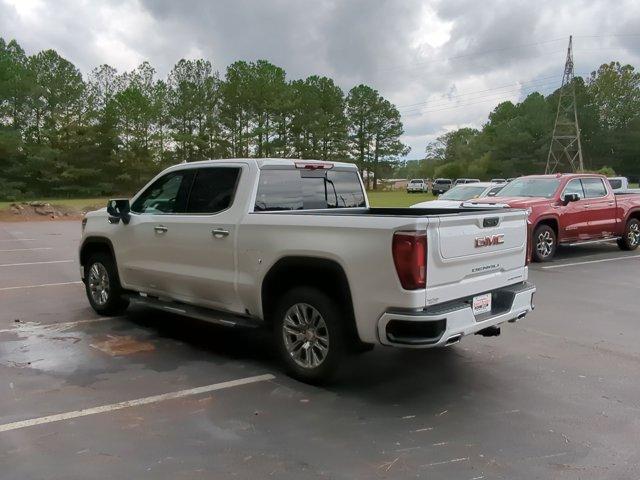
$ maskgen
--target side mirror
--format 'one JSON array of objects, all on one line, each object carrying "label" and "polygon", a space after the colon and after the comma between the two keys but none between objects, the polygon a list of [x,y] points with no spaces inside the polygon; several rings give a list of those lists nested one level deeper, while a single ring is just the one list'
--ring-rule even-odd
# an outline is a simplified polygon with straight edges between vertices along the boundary
[{"label": "side mirror", "polygon": [[575,202],[581,199],[579,195],[575,193],[570,193],[572,194],[565,194],[563,198],[563,202],[565,206],[572,202]]},{"label": "side mirror", "polygon": [[109,220],[112,223],[118,223],[121,218],[125,225],[129,223],[130,217],[130,204],[129,199],[112,199],[108,201],[107,207],[107,211],[110,217]]}]

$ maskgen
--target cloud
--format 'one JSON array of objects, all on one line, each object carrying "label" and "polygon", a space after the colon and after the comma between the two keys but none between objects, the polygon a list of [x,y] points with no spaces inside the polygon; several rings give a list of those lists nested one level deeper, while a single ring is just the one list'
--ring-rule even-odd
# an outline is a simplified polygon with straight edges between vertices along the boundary
[{"label": "cloud", "polygon": [[576,72],[585,75],[610,59],[638,65],[640,48],[640,7],[635,0],[608,1],[540,0],[534,3],[520,0],[496,0],[488,3],[471,0],[443,0],[427,2],[418,0],[269,0],[182,0],[111,0],[97,3],[78,0],[0,0],[0,31],[5,38],[15,38],[29,54],[52,47],[86,73],[99,64],[108,63],[121,71],[131,69],[147,59],[163,77],[180,58],[206,57],[220,71],[235,60],[267,59],[284,68],[291,79],[315,74],[331,76],[346,91],[358,83],[367,83],[401,107],[406,133],[404,140],[412,146],[412,159],[421,156],[427,142],[447,130],[464,126],[480,127],[499,100],[519,100],[535,89],[547,94],[559,86],[568,36],[574,34]]}]

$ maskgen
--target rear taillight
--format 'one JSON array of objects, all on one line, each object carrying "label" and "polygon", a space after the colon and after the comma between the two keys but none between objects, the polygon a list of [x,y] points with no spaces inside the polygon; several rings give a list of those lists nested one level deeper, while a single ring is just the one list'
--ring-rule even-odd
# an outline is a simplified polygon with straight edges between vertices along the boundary
[{"label": "rear taillight", "polygon": [[426,231],[401,231],[394,234],[392,246],[392,250],[395,267],[401,284],[404,289],[411,290],[421,289],[426,287],[426,265],[427,243]]}]

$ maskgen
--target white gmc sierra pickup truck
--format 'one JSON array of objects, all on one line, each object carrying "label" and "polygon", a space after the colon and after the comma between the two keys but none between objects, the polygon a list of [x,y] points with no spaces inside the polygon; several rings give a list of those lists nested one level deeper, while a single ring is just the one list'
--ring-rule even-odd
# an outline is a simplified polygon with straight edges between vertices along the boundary
[{"label": "white gmc sierra pickup truck", "polygon": [[489,207],[448,209],[426,208],[370,208],[358,171],[353,164],[275,159],[236,159],[187,163],[174,166],[157,175],[133,199],[110,200],[106,209],[88,213],[84,219],[80,255],[81,272],[89,302],[97,313],[107,315],[121,313],[132,302],[230,326],[269,326],[289,374],[310,383],[329,378],[347,352],[366,350],[375,344],[399,347],[426,348],[452,345],[468,334],[498,335],[500,323],[519,320],[532,310],[535,287],[526,281],[527,213],[523,210]]}]

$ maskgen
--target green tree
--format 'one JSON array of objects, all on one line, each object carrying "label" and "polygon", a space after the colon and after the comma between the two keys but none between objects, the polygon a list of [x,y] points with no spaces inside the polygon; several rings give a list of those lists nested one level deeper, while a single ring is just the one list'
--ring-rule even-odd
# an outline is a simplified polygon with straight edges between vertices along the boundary
[{"label": "green tree", "polygon": [[[182,59],[175,65],[169,75],[167,96],[169,124],[173,133],[173,139],[176,145],[175,154],[175,161],[191,161],[202,160],[215,157],[220,154],[220,134],[218,126],[219,82],[217,75],[213,73],[211,63],[205,60],[186,60]],[[162,86],[158,84],[156,94],[163,98],[164,92]],[[156,109],[156,116],[163,119],[161,103]]]},{"label": "green tree", "polygon": [[292,138],[293,155],[300,158],[314,158],[324,160],[342,160],[346,157],[347,122],[344,110],[344,96],[342,90],[334,84],[332,80],[326,77],[311,76],[304,80],[293,81],[290,87],[294,98],[292,109],[290,130]]},{"label": "green tree", "polygon": [[377,91],[366,85],[359,85],[351,89],[346,100],[346,112],[349,128],[349,149],[352,158],[363,172],[368,188],[377,188],[377,183],[383,170],[390,171],[398,156],[407,154],[410,150],[399,139],[403,132],[403,128],[399,112],[392,104],[379,95]]}]

